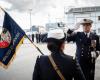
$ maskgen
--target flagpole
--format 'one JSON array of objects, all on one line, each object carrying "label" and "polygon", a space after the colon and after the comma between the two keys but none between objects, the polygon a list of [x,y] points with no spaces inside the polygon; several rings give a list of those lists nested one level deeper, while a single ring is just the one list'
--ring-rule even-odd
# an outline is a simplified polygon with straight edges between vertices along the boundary
[{"label": "flagpole", "polygon": [[36,48],[42,55],[44,55],[41,50],[37,47],[29,37],[25,34],[25,35],[29,40]]},{"label": "flagpole", "polygon": [[1,10],[5,12],[5,11],[0,5]]}]

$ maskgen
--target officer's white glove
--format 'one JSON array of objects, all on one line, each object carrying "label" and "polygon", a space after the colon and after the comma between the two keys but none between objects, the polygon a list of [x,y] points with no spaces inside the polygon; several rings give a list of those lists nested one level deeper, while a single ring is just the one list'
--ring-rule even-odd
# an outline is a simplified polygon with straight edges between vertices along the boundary
[{"label": "officer's white glove", "polygon": [[73,30],[75,30],[79,29],[81,24],[80,23],[76,23],[76,25],[75,25]]},{"label": "officer's white glove", "polygon": [[97,57],[95,51],[92,51],[91,53],[91,57],[94,58],[96,58]]}]

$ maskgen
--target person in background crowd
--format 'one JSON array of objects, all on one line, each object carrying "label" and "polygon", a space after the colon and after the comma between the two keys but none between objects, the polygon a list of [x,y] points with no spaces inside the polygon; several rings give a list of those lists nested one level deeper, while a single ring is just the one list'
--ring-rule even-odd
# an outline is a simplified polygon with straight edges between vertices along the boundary
[{"label": "person in background crowd", "polygon": [[34,34],[32,34],[32,40],[34,43]]},{"label": "person in background crowd", "polygon": [[39,43],[39,33],[36,33],[36,42]]}]

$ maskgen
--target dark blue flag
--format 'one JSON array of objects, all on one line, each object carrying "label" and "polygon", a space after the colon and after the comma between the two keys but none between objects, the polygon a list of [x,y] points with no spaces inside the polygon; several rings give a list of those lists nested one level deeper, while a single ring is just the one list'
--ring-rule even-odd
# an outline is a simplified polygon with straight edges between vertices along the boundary
[{"label": "dark blue flag", "polygon": [[15,55],[17,49],[19,45],[22,41],[24,37],[25,33],[19,26],[9,15],[6,11],[5,13],[3,25],[2,32],[0,36],[0,63],[3,67],[7,68],[13,59]]}]

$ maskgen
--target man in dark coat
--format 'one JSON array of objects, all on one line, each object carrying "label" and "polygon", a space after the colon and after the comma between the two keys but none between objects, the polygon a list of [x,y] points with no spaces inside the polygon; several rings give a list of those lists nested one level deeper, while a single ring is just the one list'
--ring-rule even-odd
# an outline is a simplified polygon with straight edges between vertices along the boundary
[{"label": "man in dark coat", "polygon": [[39,33],[36,33],[36,42],[39,43],[40,36]]},{"label": "man in dark coat", "polygon": [[34,34],[32,34],[32,40],[34,43]]},{"label": "man in dark coat", "polygon": [[[72,41],[76,42],[77,49],[76,50],[76,57],[80,65],[85,76],[86,80],[94,80],[95,70],[95,61],[99,54],[100,48],[99,37],[95,34],[91,32],[91,29],[93,21],[89,19],[84,19],[76,26],[78,26],[82,25],[83,27],[83,32],[79,32],[75,33],[74,30],[69,29],[67,33],[67,40],[68,42]],[[78,28],[79,27],[75,28],[78,29]]]},{"label": "man in dark coat", "polygon": [[[85,78],[82,72],[80,67],[79,66],[79,65],[75,59],[72,58],[74,57],[67,55],[65,55],[64,52],[63,53],[65,42],[64,44],[65,40],[65,36],[63,30],[59,29],[55,29],[57,30],[53,30],[49,32],[48,31],[47,39],[47,43],[48,49],[51,53],[51,55],[54,61],[57,66],[58,67],[56,67],[54,68],[52,64],[52,61],[49,60],[49,56],[41,56],[37,58],[34,70],[33,76],[33,80],[73,80],[74,77],[74,80],[85,80]],[[57,71],[59,70],[64,77],[66,79],[60,79],[62,78],[58,75]],[[56,70],[54,69],[56,68]]]}]

